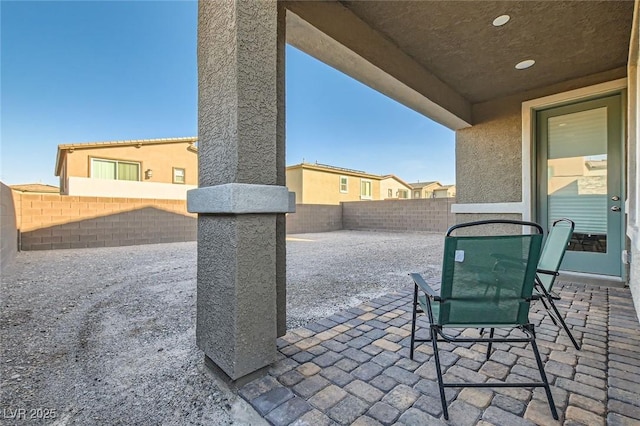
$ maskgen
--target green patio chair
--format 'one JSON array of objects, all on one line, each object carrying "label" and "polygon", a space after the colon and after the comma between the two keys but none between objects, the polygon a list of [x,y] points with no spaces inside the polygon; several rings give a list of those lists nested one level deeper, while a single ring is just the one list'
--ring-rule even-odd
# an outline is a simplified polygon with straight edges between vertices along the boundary
[{"label": "green patio chair", "polygon": [[[543,231],[539,224],[530,222],[506,220],[487,220],[456,225],[448,230],[445,237],[442,273],[439,293],[429,286],[419,273],[410,273],[415,284],[413,303],[412,330],[410,345],[410,358],[413,359],[415,343],[432,342],[435,364],[444,418],[449,419],[445,391],[449,387],[544,387],[554,419],[559,419],[535,339],[534,325],[529,322],[528,315],[535,282],[536,270],[540,255]],[[522,383],[505,382],[483,383],[444,382],[437,342],[454,343],[498,342],[503,343],[531,343],[540,374],[541,380]],[[500,235],[460,236],[458,230],[479,227],[483,225],[517,225],[520,232],[526,225],[528,233]],[[492,329],[491,337],[474,338],[453,336],[444,330],[465,328]],[[425,313],[429,319],[430,334],[428,339],[416,339],[416,319],[419,312]],[[494,328],[519,329],[525,334],[520,336],[511,333],[505,337],[493,337]],[[496,255],[519,259],[507,268],[496,268]]]},{"label": "green patio chair", "polygon": [[568,219],[564,218],[554,221],[547,237],[538,265],[536,279],[536,283],[534,291],[541,296],[540,299],[553,322],[556,326],[560,323],[568,335],[574,346],[579,351],[580,347],[553,301],[561,299],[552,289],[556,279],[563,258],[572,236],[575,227],[575,223]]},{"label": "green patio chair", "polygon": [[[572,237],[575,226],[574,222],[567,218],[563,218],[554,221],[548,235],[537,266],[536,282],[534,288],[534,298],[540,299],[555,326],[561,325],[567,334],[576,349],[580,351],[580,346],[572,334],[554,302],[554,300],[560,300],[560,296],[552,290],[561,264]],[[511,256],[500,254],[492,254],[496,258],[495,269],[503,269],[508,268],[515,262],[520,261]],[[490,357],[491,344],[488,344],[487,359]]]}]

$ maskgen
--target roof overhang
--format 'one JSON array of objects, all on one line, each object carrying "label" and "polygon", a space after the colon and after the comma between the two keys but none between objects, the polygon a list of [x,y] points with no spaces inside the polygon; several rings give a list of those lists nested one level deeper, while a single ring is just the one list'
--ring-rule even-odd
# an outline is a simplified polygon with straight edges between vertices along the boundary
[{"label": "roof overhang", "polygon": [[[417,2],[353,1],[287,1],[287,41],[294,46],[413,109],[454,130],[474,125],[474,105],[572,82],[594,84],[600,79],[624,77],[628,59],[634,1],[421,1]],[[525,59],[533,59],[537,62],[531,68],[520,70],[514,66]],[[493,20],[504,13],[511,17],[504,26],[493,26]]]}]

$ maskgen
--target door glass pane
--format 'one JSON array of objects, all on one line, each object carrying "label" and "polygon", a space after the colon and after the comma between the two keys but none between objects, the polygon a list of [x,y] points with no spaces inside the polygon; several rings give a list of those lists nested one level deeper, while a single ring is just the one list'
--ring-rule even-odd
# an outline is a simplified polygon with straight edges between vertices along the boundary
[{"label": "door glass pane", "polygon": [[607,108],[603,107],[580,112],[552,117],[548,118],[548,157],[547,161],[548,179],[548,227],[557,219],[565,217],[574,221],[577,225],[568,250],[606,253],[607,246]]},{"label": "door glass pane", "polygon": [[139,164],[133,163],[126,163],[118,162],[118,180],[122,180],[137,181],[139,180]]},{"label": "door glass pane", "polygon": [[116,164],[114,161],[110,161],[93,159],[92,162],[92,178],[103,179],[116,179]]},{"label": "door glass pane", "polygon": [[361,181],[361,196],[364,197],[371,197],[372,193],[372,183],[369,181]]}]

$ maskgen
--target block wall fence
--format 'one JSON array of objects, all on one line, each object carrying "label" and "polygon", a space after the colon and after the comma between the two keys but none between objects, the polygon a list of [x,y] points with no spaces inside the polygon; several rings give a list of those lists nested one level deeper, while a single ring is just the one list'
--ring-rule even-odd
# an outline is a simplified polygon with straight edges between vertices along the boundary
[{"label": "block wall fence", "polygon": [[17,252],[17,245],[18,237],[16,221],[16,211],[12,194],[12,190],[4,184],[0,183],[0,245],[0,272],[12,264]]},{"label": "block wall fence", "polygon": [[287,215],[287,233],[292,234],[310,232],[326,232],[340,230],[355,230],[425,232],[444,232],[451,226],[456,223],[456,215],[451,212],[451,205],[456,202],[454,198],[441,198],[439,199],[416,199],[344,202],[339,205],[327,205],[297,204],[295,213]]},{"label": "block wall fence", "polygon": [[455,198],[440,198],[436,199],[420,199],[390,200],[342,203],[342,228],[350,230],[373,230],[419,232],[445,232],[448,228],[456,223],[456,215],[451,212],[451,205],[455,203]]},{"label": "block wall fence", "polygon": [[19,231],[19,249],[24,250],[36,250],[120,246],[187,241],[195,241],[197,232],[196,215],[186,212],[186,201],[180,200],[141,199],[66,196],[55,194],[28,194],[14,192],[14,202],[16,210],[17,227]]},{"label": "block wall fence", "polygon": [[[40,250],[120,246],[189,241],[197,241],[197,224],[196,215],[187,212],[185,200],[140,199],[66,196],[55,194],[28,194],[12,191],[2,185],[2,266],[14,257],[17,250]],[[291,234],[345,230],[403,231],[414,232],[442,232],[455,223],[455,214],[450,213],[454,199],[418,199],[414,200],[395,200],[346,202],[339,205],[318,205],[300,204],[296,206],[296,213],[287,214],[287,233]]]}]

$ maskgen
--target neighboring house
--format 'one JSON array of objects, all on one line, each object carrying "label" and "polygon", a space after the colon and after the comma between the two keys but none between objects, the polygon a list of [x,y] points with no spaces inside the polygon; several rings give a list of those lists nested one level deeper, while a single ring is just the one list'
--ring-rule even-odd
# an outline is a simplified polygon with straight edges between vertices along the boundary
[{"label": "neighboring house", "polygon": [[187,137],[185,138],[172,138],[65,144],[58,146],[55,175],[60,177],[60,193],[65,195],[140,198],[185,199],[187,190],[197,187],[198,179],[197,137]]},{"label": "neighboring house", "polygon": [[455,185],[445,185],[439,188],[433,189],[433,198],[455,198],[456,194],[456,189]]},{"label": "neighboring house", "polygon": [[407,199],[411,198],[412,187],[407,183],[401,179],[394,175],[386,175],[382,177],[380,184],[380,199]]},{"label": "neighboring house", "polygon": [[412,188],[412,192],[411,199],[428,198],[434,198],[433,193],[434,190],[439,189],[443,187],[438,181],[427,181],[429,182],[424,182],[408,183]]},{"label": "neighboring house", "polygon": [[338,204],[345,201],[374,200],[380,200],[382,176],[371,174],[361,171],[320,164],[301,163],[286,168],[286,184],[290,192],[296,192],[296,204]]},{"label": "neighboring house", "polygon": [[27,184],[10,185],[10,188],[14,191],[23,193],[42,194],[57,194],[60,192],[60,188],[52,185],[37,183]]}]

